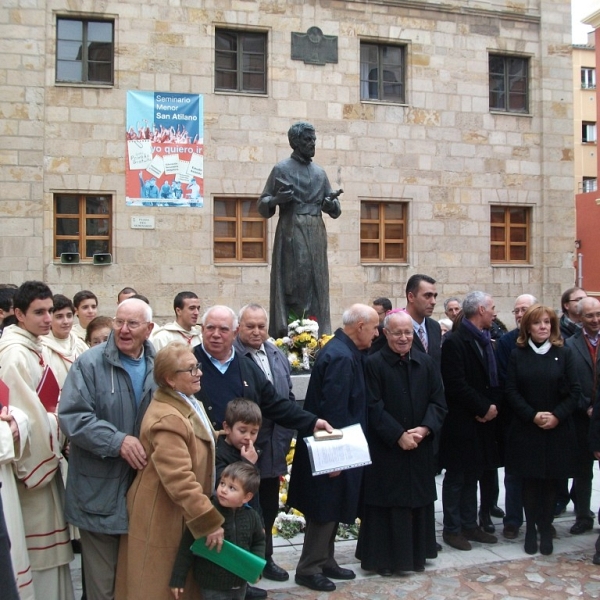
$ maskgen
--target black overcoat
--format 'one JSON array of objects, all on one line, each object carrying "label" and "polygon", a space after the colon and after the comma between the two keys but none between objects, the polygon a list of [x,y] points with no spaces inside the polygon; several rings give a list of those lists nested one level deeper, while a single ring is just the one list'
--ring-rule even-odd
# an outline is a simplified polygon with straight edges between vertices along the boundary
[{"label": "black overcoat", "polygon": [[[366,421],[367,407],[364,368],[365,356],[342,330],[338,329],[333,337],[318,354],[311,376],[304,405],[304,409],[328,421],[336,429],[359,423],[366,434]],[[302,512],[306,517],[319,522],[332,522],[353,523],[357,517],[361,483],[364,468],[360,467],[343,471],[339,476],[331,477],[327,474],[316,476],[312,475],[308,452],[303,438],[299,437],[295,450],[288,495],[288,504]]]},{"label": "black overcoat", "polygon": [[[506,398],[512,409],[512,419],[508,429],[506,455],[506,468],[511,472],[525,478],[567,478],[577,474],[577,441],[572,415],[577,406],[581,390],[576,373],[570,348],[553,346],[546,354],[537,354],[530,346],[512,350],[507,371]],[[533,422],[536,412],[551,411],[559,420],[558,427],[544,431]]]},{"label": "black overcoat", "polygon": [[500,463],[496,433],[496,419],[483,423],[477,421],[475,417],[484,417],[493,403],[501,411],[500,401],[501,397],[500,389],[490,385],[487,363],[478,346],[472,333],[463,326],[459,326],[458,330],[449,334],[442,346],[442,373],[448,410],[442,433],[439,459],[441,467],[468,472],[478,472],[499,467]]},{"label": "black overcoat", "polygon": [[[437,499],[435,480],[436,462],[434,458],[434,440],[440,433],[447,410],[442,381],[438,368],[433,359],[423,352],[411,351],[409,361],[404,361],[386,345],[380,352],[368,358],[366,372],[366,378],[369,402],[368,409],[368,439],[372,464],[365,468],[364,485],[364,497],[366,504],[385,507],[406,507],[415,508],[429,505]],[[400,448],[397,441],[405,431],[420,426],[427,426],[431,434],[422,440],[417,449],[406,451]]]}]

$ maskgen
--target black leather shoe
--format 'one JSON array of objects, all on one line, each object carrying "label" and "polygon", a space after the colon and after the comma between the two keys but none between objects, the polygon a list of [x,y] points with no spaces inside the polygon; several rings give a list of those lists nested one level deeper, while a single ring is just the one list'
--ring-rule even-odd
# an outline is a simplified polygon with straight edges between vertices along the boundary
[{"label": "black leather shoe", "polygon": [[295,582],[299,585],[318,591],[328,592],[333,591],[337,588],[334,583],[326,577],[319,573],[311,575],[295,575]]},{"label": "black leather shoe", "polygon": [[245,600],[251,600],[267,598],[267,591],[262,589],[251,586],[247,586],[245,596]]},{"label": "black leather shoe", "polygon": [[526,529],[524,545],[524,549],[527,554],[532,555],[537,553],[538,549],[537,531],[532,527]]},{"label": "black leather shoe", "polygon": [[289,578],[289,573],[279,566],[271,559],[267,561],[267,562],[263,570],[263,577],[270,580],[277,581],[287,581]]},{"label": "black leather shoe", "polygon": [[344,568],[337,566],[338,567],[324,568],[322,569],[323,575],[328,578],[343,580],[350,580],[355,579],[356,575],[352,570]]},{"label": "black leather shoe", "polygon": [[378,569],[377,572],[380,576],[385,577],[389,577],[393,576],[393,571],[390,569]]},{"label": "black leather shoe", "polygon": [[600,552],[595,552],[595,553],[592,559],[593,564],[598,565],[600,565]]},{"label": "black leather shoe", "polygon": [[436,542],[436,549],[439,553],[440,552],[443,550],[443,546],[438,542]]},{"label": "black leather shoe", "polygon": [[495,533],[496,529],[492,521],[489,513],[479,513],[479,525],[484,532],[491,533]]},{"label": "black leather shoe", "polygon": [[519,527],[515,525],[511,525],[509,524],[504,526],[503,530],[503,534],[504,538],[512,540],[517,538],[519,534]]},{"label": "black leather shoe", "polygon": [[575,524],[570,528],[570,533],[574,535],[580,535],[589,531],[593,528],[593,523],[589,521],[583,519],[581,520],[576,520]]},{"label": "black leather shoe", "polygon": [[551,555],[553,552],[553,543],[552,534],[549,528],[547,531],[540,533],[540,543],[539,547],[541,555]]},{"label": "black leather shoe", "polygon": [[496,505],[497,506],[492,506],[489,511],[490,515],[496,518],[503,518],[505,517],[505,513],[503,509]]}]

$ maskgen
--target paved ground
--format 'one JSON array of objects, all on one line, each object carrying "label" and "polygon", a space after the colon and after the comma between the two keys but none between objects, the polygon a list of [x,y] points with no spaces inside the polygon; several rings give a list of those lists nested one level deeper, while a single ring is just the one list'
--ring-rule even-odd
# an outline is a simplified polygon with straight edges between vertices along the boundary
[{"label": "paved ground", "polygon": [[[494,519],[497,525],[499,541],[496,545],[473,544],[473,551],[463,552],[445,546],[435,561],[428,561],[425,573],[401,577],[384,578],[362,570],[354,557],[355,540],[341,541],[336,544],[336,555],[341,565],[356,570],[357,578],[350,582],[337,582],[337,591],[330,593],[321,593],[294,585],[294,571],[301,549],[302,535],[290,540],[276,539],[275,559],[277,563],[291,572],[290,582],[279,583],[263,580],[260,585],[269,591],[269,598],[276,600],[308,599],[321,600],[359,599],[380,600],[395,598],[438,600],[453,598],[468,600],[516,600],[537,599],[560,600],[600,598],[600,566],[593,565],[591,561],[598,529],[580,536],[573,536],[568,532],[574,520],[571,504],[566,513],[555,521],[558,537],[554,542],[554,554],[548,557],[537,555],[531,558],[523,551],[523,533],[515,540],[506,540],[501,536],[502,520]],[[592,510],[596,510],[600,504],[600,474],[596,470],[593,489]],[[78,599],[80,596],[80,579],[79,556],[72,567]],[[436,502],[436,520],[440,539],[442,522],[441,503]],[[436,479],[440,498],[442,477]]]}]

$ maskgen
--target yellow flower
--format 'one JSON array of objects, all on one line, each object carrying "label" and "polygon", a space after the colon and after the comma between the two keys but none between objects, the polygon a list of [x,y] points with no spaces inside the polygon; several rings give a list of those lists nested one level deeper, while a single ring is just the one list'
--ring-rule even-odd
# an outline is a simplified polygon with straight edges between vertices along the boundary
[{"label": "yellow flower", "polygon": [[280,494],[280,501],[285,505],[287,501],[287,493],[284,493]]}]

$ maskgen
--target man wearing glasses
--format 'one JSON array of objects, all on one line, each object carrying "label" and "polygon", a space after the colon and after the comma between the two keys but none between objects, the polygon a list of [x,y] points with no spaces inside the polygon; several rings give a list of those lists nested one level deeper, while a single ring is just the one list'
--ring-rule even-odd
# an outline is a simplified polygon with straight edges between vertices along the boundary
[{"label": "man wearing glasses", "polygon": [[[497,342],[496,349],[497,370],[499,382],[502,389],[504,388],[508,363],[512,350],[516,348],[516,343],[519,333],[519,327],[523,316],[530,306],[537,303],[537,299],[531,294],[524,294],[517,297],[512,312],[515,319],[516,328],[502,336]],[[505,489],[505,515],[503,519],[503,536],[507,539],[514,539],[518,537],[520,528],[523,523],[522,482],[520,477],[505,471],[504,485]],[[505,413],[502,422],[505,426],[509,423],[510,419]],[[509,406],[504,406],[505,412]]]},{"label": "man wearing glasses", "polygon": [[83,566],[87,596],[89,600],[114,598],[114,585],[120,535],[128,532],[126,493],[136,470],[143,469],[146,464],[146,455],[138,438],[141,421],[156,388],[153,376],[154,349],[148,339],[153,328],[151,307],[141,300],[130,298],[118,305],[113,331],[106,342],[92,348],[81,355],[73,365],[63,387],[58,414],[61,429],[70,440],[69,469],[66,492],[66,520],[80,528]]},{"label": "man wearing glasses", "polygon": [[586,292],[577,286],[566,290],[561,297],[561,306],[563,314],[560,319],[560,329],[563,339],[566,340],[578,332],[581,327],[580,316],[577,311],[577,305],[582,299],[587,297]]}]

